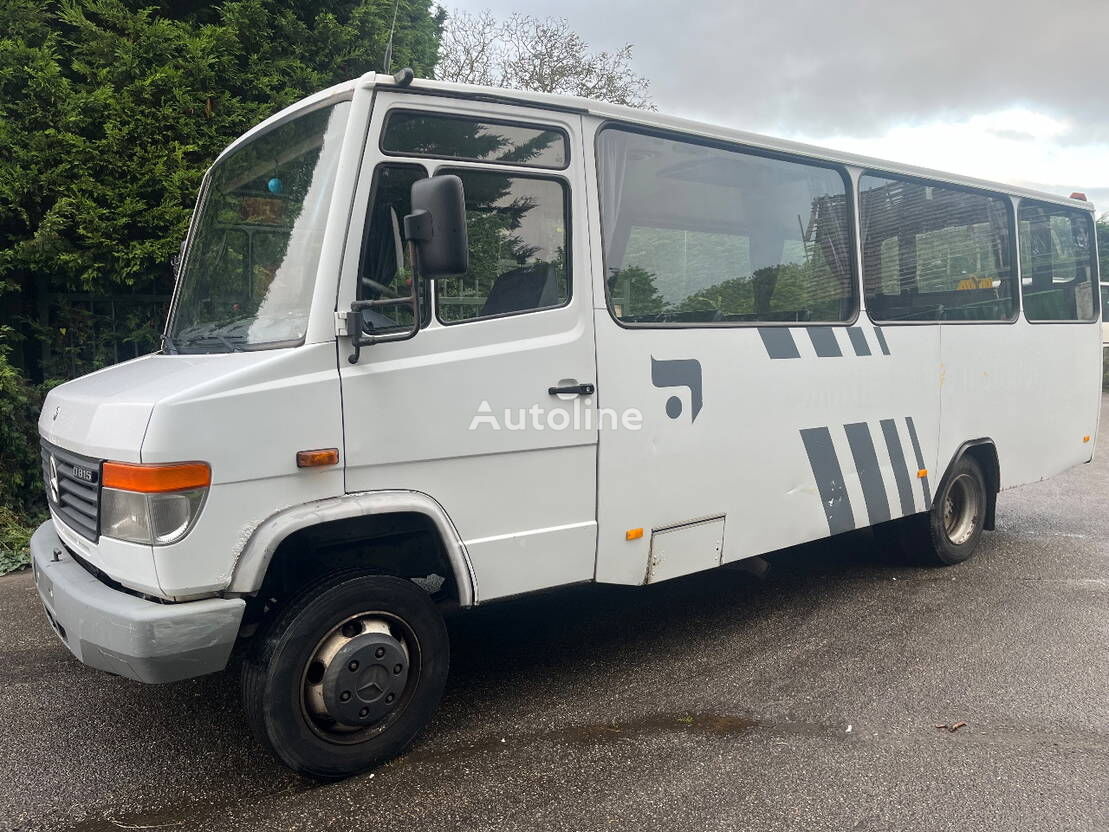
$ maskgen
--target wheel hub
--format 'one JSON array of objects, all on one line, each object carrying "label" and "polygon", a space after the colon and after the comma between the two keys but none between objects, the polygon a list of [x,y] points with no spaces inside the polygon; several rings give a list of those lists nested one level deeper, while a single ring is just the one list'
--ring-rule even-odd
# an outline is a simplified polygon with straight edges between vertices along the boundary
[{"label": "wheel hub", "polygon": [[384,620],[369,616],[350,619],[334,629],[320,644],[307,667],[303,702],[320,729],[342,735],[383,722],[401,703],[410,675],[410,656],[403,640],[396,638]]},{"label": "wheel hub", "polygon": [[962,473],[951,484],[943,505],[943,516],[944,530],[949,540],[956,545],[962,545],[972,537],[977,526],[981,509],[978,493],[971,478]]},{"label": "wheel hub", "polygon": [[401,643],[390,635],[378,632],[368,632],[351,639],[334,654],[322,679],[322,697],[327,713],[338,722],[348,725],[364,726],[379,721],[389,713],[405,688],[408,676],[408,660]]}]

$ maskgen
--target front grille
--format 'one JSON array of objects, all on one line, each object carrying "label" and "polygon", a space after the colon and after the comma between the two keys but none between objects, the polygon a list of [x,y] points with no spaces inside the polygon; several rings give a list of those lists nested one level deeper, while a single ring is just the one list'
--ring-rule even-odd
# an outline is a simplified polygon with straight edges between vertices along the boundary
[{"label": "front grille", "polygon": [[42,446],[43,473],[49,505],[65,523],[77,533],[94,543],[99,535],[100,460],[75,454],[43,441]]}]

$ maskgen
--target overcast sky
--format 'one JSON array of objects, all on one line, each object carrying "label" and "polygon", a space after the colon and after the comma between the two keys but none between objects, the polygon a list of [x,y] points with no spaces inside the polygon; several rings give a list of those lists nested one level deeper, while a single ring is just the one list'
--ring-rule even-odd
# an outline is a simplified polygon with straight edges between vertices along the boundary
[{"label": "overcast sky", "polygon": [[1109,211],[1109,0],[824,0],[527,0],[455,0],[446,8],[563,17],[597,50],[633,43],[635,70],[649,78],[658,110],[724,125],[1060,193],[1082,190],[1098,205],[1099,214]]}]

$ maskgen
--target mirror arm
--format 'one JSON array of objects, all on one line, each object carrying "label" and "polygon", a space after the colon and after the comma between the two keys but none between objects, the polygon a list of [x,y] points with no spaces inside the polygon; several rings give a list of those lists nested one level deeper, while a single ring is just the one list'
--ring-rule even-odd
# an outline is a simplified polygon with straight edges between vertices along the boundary
[{"label": "mirror arm", "polygon": [[[356,328],[352,337],[353,352],[348,358],[349,364],[357,364],[360,359],[361,348],[383,342],[406,340],[413,337],[418,333],[422,320],[422,312],[420,298],[420,287],[419,254],[415,240],[408,240],[409,259],[412,266],[412,291],[408,297],[398,298],[384,298],[369,300],[356,300],[351,303],[350,311],[355,314]],[[380,336],[362,332],[362,318],[358,313],[366,309],[395,306],[409,305],[412,312],[412,324],[407,331]]]}]

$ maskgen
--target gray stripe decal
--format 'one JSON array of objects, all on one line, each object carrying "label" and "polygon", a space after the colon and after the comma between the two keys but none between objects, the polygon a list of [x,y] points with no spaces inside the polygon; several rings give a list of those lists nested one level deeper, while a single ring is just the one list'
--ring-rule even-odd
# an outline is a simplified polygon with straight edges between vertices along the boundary
[{"label": "gray stripe decal", "polygon": [[830,432],[827,427],[804,429],[800,431],[829,527],[829,533],[833,535],[855,529],[855,523],[841,468],[835,451]]},{"label": "gray stripe decal", "polygon": [[[906,417],[906,422],[919,471],[926,468],[925,462],[912,417]],[[921,478],[926,511],[931,508],[931,501],[930,490],[927,476]]]},{"label": "gray stripe decal", "polygon": [[891,519],[890,510],[882,477],[869,427],[865,422],[844,425],[867,508],[870,525],[885,522]]},{"label": "gray stripe decal", "polygon": [[808,327],[807,332],[818,357],[842,357],[842,352],[833,329],[826,327]]},{"label": "gray stripe decal", "polygon": [[792,359],[799,358],[800,354],[790,329],[783,327],[763,327],[758,330],[768,354],[771,359]]},{"label": "gray stripe decal", "polygon": [[913,497],[912,486],[902,445],[898,433],[895,421],[891,419],[882,419],[880,423],[888,451],[901,505],[902,514],[906,516],[915,513],[915,502]]},{"label": "gray stripe decal", "polygon": [[869,356],[872,354],[864,332],[860,327],[850,327],[847,331],[856,355],[859,356]]},{"label": "gray stripe decal", "polygon": [[884,355],[890,355],[890,350],[882,329],[878,327],[874,327],[874,333]]}]

